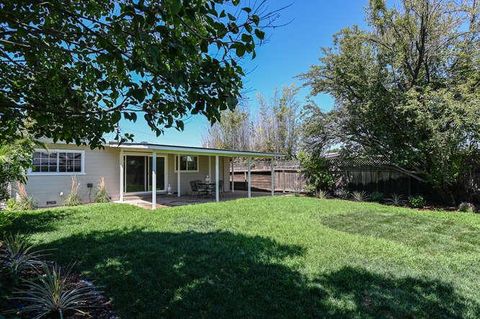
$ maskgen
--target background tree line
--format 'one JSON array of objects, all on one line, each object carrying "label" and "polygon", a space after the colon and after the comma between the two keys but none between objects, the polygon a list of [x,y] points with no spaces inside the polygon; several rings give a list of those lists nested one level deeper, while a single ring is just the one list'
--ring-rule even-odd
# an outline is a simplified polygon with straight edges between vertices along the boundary
[{"label": "background tree line", "polygon": [[257,94],[258,111],[253,115],[250,111],[247,100],[233,111],[224,111],[221,116],[222,120],[209,128],[203,138],[203,146],[207,147],[242,150],[250,150],[280,153],[285,155],[289,158],[295,157],[299,149],[301,133],[301,118],[300,116],[303,106],[298,99],[298,93],[299,89],[294,84],[275,91],[271,99],[267,99],[263,94]]},{"label": "background tree line", "polygon": [[331,175],[323,173],[329,166],[323,156],[337,148],[342,160],[362,158],[386,162],[427,185],[446,202],[454,203],[463,200],[480,201],[480,187],[473,177],[480,172],[480,7],[479,0],[454,1],[450,0],[402,0],[390,6],[383,0],[370,0],[365,17],[368,27],[364,30],[357,26],[344,28],[333,36],[333,46],[323,49],[320,61],[300,77],[311,90],[311,96],[326,92],[335,98],[335,107],[326,113],[313,103],[305,103],[301,108],[295,98],[297,91],[294,87],[286,87],[268,102],[262,95],[258,97],[258,116],[253,118],[244,107],[224,115],[225,122],[211,127],[204,144],[212,147],[249,149],[277,152],[293,157],[299,155],[317,187],[333,187]]}]

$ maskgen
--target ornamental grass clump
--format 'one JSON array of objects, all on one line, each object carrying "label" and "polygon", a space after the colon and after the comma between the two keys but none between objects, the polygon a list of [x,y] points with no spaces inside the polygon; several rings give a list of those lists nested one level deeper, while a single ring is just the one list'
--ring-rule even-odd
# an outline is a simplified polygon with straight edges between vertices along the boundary
[{"label": "ornamental grass clump", "polygon": [[16,198],[12,198],[7,201],[6,209],[10,211],[31,210],[36,208],[36,206],[37,206],[33,197],[29,196],[23,183],[17,182],[17,194]]},{"label": "ornamental grass clump", "polygon": [[318,199],[327,199],[328,197],[328,193],[326,191],[322,190],[320,190],[316,191],[316,194],[315,194]]},{"label": "ornamental grass clump", "polygon": [[78,182],[77,178],[74,176],[72,176],[71,190],[69,194],[67,196],[64,201],[64,205],[67,206],[77,206],[81,204],[82,203],[78,192],[80,184]]},{"label": "ornamental grass clump", "polygon": [[106,188],[105,181],[104,177],[101,177],[97,186],[97,188],[94,201],[97,203],[106,203],[110,202],[111,199],[108,193]]}]

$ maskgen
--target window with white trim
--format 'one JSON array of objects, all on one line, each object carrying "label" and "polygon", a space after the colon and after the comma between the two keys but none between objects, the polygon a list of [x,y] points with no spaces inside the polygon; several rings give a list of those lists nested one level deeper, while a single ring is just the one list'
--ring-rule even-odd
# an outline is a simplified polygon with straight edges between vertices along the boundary
[{"label": "window with white trim", "polygon": [[[198,172],[198,156],[185,155],[181,155],[183,156],[180,156],[180,171],[183,172]],[[175,171],[178,171],[178,156],[176,156],[175,159]]]},{"label": "window with white trim", "polygon": [[49,152],[45,151],[35,151],[33,154],[33,163],[31,171],[33,174],[38,173],[56,173],[60,174],[83,173],[84,169],[83,159],[84,153],[76,151],[65,151],[53,151]]}]

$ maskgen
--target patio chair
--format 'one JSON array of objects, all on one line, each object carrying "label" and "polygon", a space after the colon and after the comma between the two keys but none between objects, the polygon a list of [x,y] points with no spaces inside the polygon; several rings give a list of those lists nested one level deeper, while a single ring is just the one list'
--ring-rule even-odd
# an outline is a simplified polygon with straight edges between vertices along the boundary
[{"label": "patio chair", "polygon": [[192,180],[194,181],[190,181],[191,191],[192,189],[192,194],[197,195],[202,195],[206,193],[206,188],[201,186],[200,183],[202,182],[199,180]]}]

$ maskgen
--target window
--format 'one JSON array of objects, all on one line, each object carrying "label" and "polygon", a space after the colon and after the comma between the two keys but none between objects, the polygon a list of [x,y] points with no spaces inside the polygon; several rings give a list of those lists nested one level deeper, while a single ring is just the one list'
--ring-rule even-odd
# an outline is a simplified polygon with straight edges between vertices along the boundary
[{"label": "window", "polygon": [[33,155],[33,163],[31,171],[33,173],[56,173],[60,174],[83,173],[83,159],[84,153],[76,151],[52,151],[48,152],[44,151],[35,151]]},{"label": "window", "polygon": [[[180,156],[180,171],[193,172],[198,172],[198,156],[193,156],[187,155],[185,156]],[[178,171],[178,156],[176,156],[175,161],[175,170]]]}]

